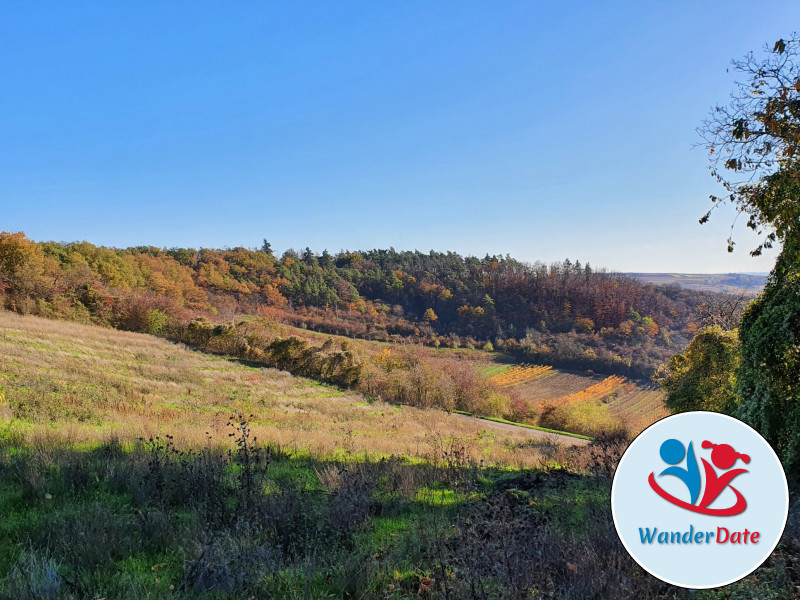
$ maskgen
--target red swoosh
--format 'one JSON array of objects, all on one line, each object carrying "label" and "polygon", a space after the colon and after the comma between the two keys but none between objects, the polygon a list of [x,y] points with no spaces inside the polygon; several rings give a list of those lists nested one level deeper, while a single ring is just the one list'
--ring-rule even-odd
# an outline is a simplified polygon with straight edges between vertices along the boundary
[{"label": "red swoosh", "polygon": [[746,509],[747,503],[742,494],[733,486],[729,486],[732,491],[736,494],[737,500],[735,504],[729,508],[719,509],[715,509],[697,506],[690,504],[673,496],[661,488],[655,481],[654,473],[651,473],[648,479],[651,488],[660,496],[671,503],[687,510],[698,513],[715,516],[731,516],[739,514]]}]

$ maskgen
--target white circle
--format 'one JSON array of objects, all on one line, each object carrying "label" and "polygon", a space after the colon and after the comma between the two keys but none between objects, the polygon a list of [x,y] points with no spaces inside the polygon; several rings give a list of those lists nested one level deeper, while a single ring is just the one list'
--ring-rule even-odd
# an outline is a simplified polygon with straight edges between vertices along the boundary
[{"label": "white circle", "polygon": [[[726,585],[746,576],[762,564],[778,544],[787,520],[789,499],[787,482],[780,461],[771,446],[751,427],[732,417],[712,412],[697,411],[677,414],[658,421],[646,429],[628,446],[617,467],[612,486],[611,501],[614,524],[621,541],[632,558],[649,573],[670,584],[691,589],[706,589]],[[662,444],[668,440],[678,440],[684,451],[681,461],[674,462],[676,456],[665,455],[673,462],[667,463],[661,455]],[[719,445],[729,445],[737,454],[721,447],[714,456],[723,468],[718,468],[711,456],[715,448],[702,448],[703,442]],[[740,509],[740,494],[747,506],[741,513],[731,515],[705,514]],[[720,459],[726,452],[737,459],[732,466]],[[685,475],[676,470],[665,473],[671,467],[687,471]],[[734,477],[725,485],[725,472]],[[691,464],[691,455],[695,456],[696,470]],[[679,444],[671,443],[674,452]],[[700,476],[699,489],[696,475]]]}]

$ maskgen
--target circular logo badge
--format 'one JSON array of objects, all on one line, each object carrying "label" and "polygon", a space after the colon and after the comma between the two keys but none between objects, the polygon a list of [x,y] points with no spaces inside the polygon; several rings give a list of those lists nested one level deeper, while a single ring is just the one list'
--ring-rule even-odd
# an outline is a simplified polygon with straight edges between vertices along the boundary
[{"label": "circular logo badge", "polygon": [[734,418],[714,412],[689,412],[670,416],[651,425],[632,442],[621,458],[614,477],[611,499],[614,524],[623,545],[637,563],[654,576],[673,585],[694,589],[713,588],[731,583],[754,571],[774,550],[782,534],[788,515],[788,486],[780,461],[771,447],[755,430]]}]

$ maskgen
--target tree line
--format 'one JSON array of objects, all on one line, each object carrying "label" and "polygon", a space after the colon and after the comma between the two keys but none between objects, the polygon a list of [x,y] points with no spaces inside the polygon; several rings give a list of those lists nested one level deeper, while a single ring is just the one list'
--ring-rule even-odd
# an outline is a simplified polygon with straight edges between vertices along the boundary
[{"label": "tree line", "polygon": [[659,287],[568,260],[558,264],[525,263],[506,256],[467,257],[454,253],[384,250],[337,253],[287,250],[278,258],[266,240],[261,248],[209,249],[138,247],[122,249],[97,246],[87,242],[35,242],[21,233],[0,232],[0,302],[6,309],[53,318],[63,318],[158,334],[168,321],[186,323],[197,316],[222,322],[240,315],[261,315],[290,325],[357,338],[441,346],[495,349],[557,365],[648,377],[659,364],[685,345],[702,322],[701,295],[675,287]]}]

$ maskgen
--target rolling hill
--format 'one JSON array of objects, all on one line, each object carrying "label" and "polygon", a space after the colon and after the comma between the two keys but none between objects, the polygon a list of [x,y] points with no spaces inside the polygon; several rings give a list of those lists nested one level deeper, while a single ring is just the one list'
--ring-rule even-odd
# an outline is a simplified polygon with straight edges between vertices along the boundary
[{"label": "rolling hill", "polygon": [[711,274],[667,273],[626,273],[626,275],[646,283],[657,285],[676,285],[684,289],[702,292],[712,292],[732,294],[742,294],[754,296],[760,292],[766,283],[767,273],[745,273]]},{"label": "rolling hill", "polygon": [[257,438],[290,449],[332,456],[338,453],[427,456],[456,439],[482,459],[500,464],[535,465],[541,456],[531,440],[536,432],[521,428],[510,431],[495,429],[491,422],[464,419],[440,410],[391,405],[281,371],[192,350],[153,336],[67,322],[0,312],[0,425],[2,435],[30,441],[43,438],[73,443],[92,443],[112,437],[128,440],[170,434],[188,445],[203,446],[210,435],[218,444],[227,440],[229,418],[237,413],[246,416]]}]

